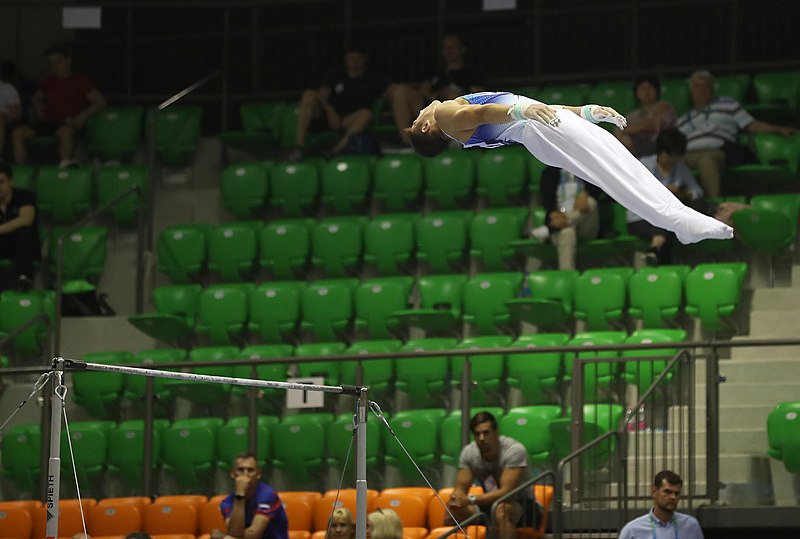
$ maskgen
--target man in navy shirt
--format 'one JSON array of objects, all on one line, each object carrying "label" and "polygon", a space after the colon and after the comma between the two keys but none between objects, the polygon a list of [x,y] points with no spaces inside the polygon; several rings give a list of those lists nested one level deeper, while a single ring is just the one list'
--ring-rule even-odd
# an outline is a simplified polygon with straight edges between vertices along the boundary
[{"label": "man in navy shirt", "polygon": [[700,525],[694,517],[676,511],[682,484],[682,478],[673,472],[664,470],[656,474],[651,490],[653,501],[653,507],[650,512],[627,523],[620,532],[619,539],[670,539],[674,538],[687,539],[704,539]]},{"label": "man in navy shirt", "polygon": [[262,475],[256,458],[250,454],[241,454],[235,459],[231,474],[235,484],[234,492],[221,502],[220,508],[227,527],[226,533],[216,533],[211,535],[216,539],[222,538],[245,539],[288,539],[288,522],[286,513],[278,494],[272,487],[261,481]]}]

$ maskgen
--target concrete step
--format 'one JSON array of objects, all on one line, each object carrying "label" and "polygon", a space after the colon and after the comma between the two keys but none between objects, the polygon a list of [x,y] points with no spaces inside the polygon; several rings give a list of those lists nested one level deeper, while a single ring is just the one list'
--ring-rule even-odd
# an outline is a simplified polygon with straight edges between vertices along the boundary
[{"label": "concrete step", "polygon": [[[797,358],[800,354],[800,346],[747,346],[749,347],[731,348],[731,359],[743,360],[750,359],[779,358]],[[748,336],[737,336],[732,339],[734,342],[738,341],[757,340],[770,338],[776,336],[772,335],[769,336],[752,334]],[[795,331],[793,335],[785,336],[781,338],[796,338],[800,333],[797,329],[799,325],[795,324]]]},{"label": "concrete step", "polygon": [[[734,429],[738,428],[755,429],[763,428],[766,431],[766,423],[767,417],[776,404],[765,404],[730,404],[720,407],[720,429]],[[695,424],[697,428],[704,428],[706,421],[706,408],[704,403],[696,407],[695,416]]]},{"label": "concrete step", "polygon": [[800,396],[800,390],[797,379],[791,381],[766,383],[762,382],[747,383],[733,382],[723,383],[720,387],[720,406],[748,404],[753,405],[776,404],[783,401],[797,400]]},{"label": "concrete step", "polygon": [[746,382],[759,383],[769,383],[784,380],[800,380],[800,362],[796,357],[790,358],[774,358],[769,355],[762,358],[745,359],[731,359],[720,364],[720,373],[726,376],[728,383],[742,383]]},{"label": "concrete step", "polygon": [[798,334],[798,320],[800,317],[800,309],[797,308],[791,311],[785,309],[781,310],[764,310],[752,311],[750,314],[750,328],[749,335],[761,338],[779,337],[790,338],[796,338]]},{"label": "concrete step", "polygon": [[783,287],[779,288],[759,288],[753,291],[752,306],[751,308],[752,312],[759,311],[789,311],[800,312],[800,287]]},{"label": "concrete step", "polygon": [[[682,431],[671,425],[664,431],[648,431],[627,433],[629,457],[634,458],[638,455],[649,457],[674,456],[682,448],[682,452],[688,452],[688,446],[690,434],[686,429],[686,424]],[[767,438],[765,422],[757,427],[720,428],[720,453],[737,453],[760,454],[766,455],[769,447]],[[694,449],[697,454],[705,454],[707,441],[705,423],[699,423],[691,436],[693,436]]]}]

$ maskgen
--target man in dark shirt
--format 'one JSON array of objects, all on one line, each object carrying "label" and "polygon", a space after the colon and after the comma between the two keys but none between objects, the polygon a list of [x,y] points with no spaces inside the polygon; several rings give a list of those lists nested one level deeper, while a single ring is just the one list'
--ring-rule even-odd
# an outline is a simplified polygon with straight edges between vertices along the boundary
[{"label": "man in dark shirt", "polygon": [[317,89],[308,89],[302,95],[298,109],[295,148],[290,154],[290,160],[298,160],[302,158],[308,132],[327,128],[336,131],[342,131],[342,135],[338,142],[330,149],[330,154],[338,154],[345,150],[352,137],[365,131],[372,120],[372,108],[375,101],[387,91],[387,82],[379,75],[369,70],[367,66],[368,56],[363,48],[358,44],[349,42],[344,55],[344,70],[331,77]]},{"label": "man in dark shirt", "polygon": [[235,459],[231,475],[235,482],[234,492],[221,502],[220,507],[227,528],[225,531],[213,530],[211,539],[288,539],[288,519],[283,505],[277,493],[272,487],[261,481],[262,473],[254,456],[250,454],[241,454]]},{"label": "man in dark shirt", "polygon": [[0,161],[0,259],[14,260],[16,267],[18,289],[26,291],[32,287],[33,269],[34,261],[38,259],[40,254],[36,200],[34,193],[27,190],[13,187],[13,175],[11,167],[6,162]]}]

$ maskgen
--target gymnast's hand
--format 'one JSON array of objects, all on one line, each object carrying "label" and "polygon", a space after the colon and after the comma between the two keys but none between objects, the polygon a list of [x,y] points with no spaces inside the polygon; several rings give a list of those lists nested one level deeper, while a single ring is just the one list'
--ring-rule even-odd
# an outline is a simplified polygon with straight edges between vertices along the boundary
[{"label": "gymnast's hand", "polygon": [[558,118],[556,110],[545,104],[529,104],[524,110],[524,115],[526,118],[535,120],[547,125],[556,126],[560,123],[560,119]]},{"label": "gymnast's hand", "polygon": [[623,129],[627,126],[627,119],[611,107],[595,105],[589,105],[592,119],[591,119],[594,123],[605,122],[611,123],[617,126],[618,128]]}]

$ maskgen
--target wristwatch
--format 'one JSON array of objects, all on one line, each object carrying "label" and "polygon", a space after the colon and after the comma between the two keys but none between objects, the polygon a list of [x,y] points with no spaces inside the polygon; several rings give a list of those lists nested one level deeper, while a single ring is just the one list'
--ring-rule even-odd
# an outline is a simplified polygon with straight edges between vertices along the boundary
[{"label": "wristwatch", "polygon": [[477,496],[474,494],[469,494],[467,497],[468,502],[473,505],[476,504]]},{"label": "wristwatch", "polygon": [[234,499],[237,500],[242,500],[246,499],[246,496],[244,495],[234,495]]}]

